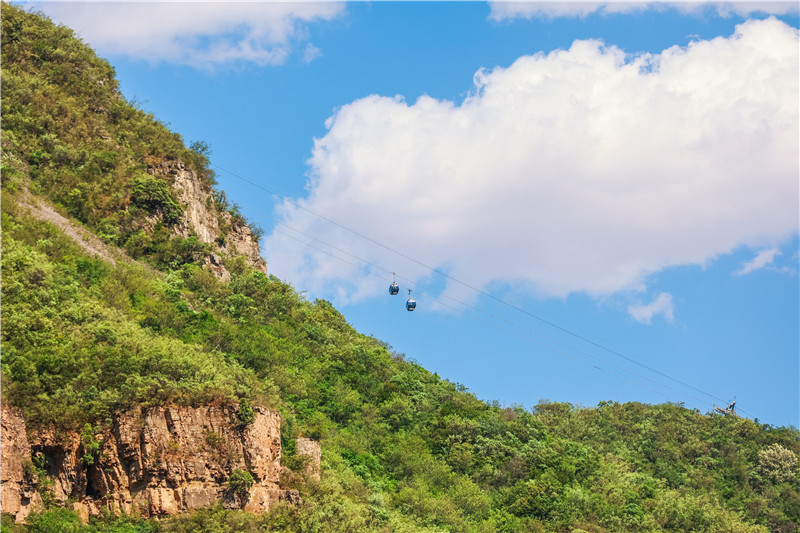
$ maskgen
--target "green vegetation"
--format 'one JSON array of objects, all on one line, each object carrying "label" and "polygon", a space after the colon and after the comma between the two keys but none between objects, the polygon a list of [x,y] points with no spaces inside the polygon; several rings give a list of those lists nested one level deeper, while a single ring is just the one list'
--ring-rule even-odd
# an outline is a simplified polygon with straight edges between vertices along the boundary
[{"label": "green vegetation", "polygon": [[[180,220],[184,210],[176,202],[171,189],[172,171],[181,162],[195,172],[204,188],[210,191],[215,182],[214,175],[208,164],[209,147],[199,140],[186,149],[180,134],[171,132],[152,115],[137,108],[134,102],[128,102],[119,94],[114,69],[74,36],[72,31],[18,8],[3,3],[2,10],[2,185],[4,192],[27,186],[33,192],[47,197],[110,243],[123,247],[135,257],[147,258],[160,266],[168,266],[171,257],[187,246],[187,242],[173,243],[177,238],[160,225],[171,226]],[[225,205],[208,206],[231,213],[234,225],[247,222],[235,206]],[[156,231],[142,231],[155,225]]]},{"label": "green vegetation", "polygon": [[142,208],[153,214],[161,214],[165,223],[169,225],[177,223],[183,213],[183,210],[173,197],[171,190],[165,181],[147,175],[133,179],[133,193],[131,197],[131,202],[133,206]]},{"label": "green vegetation", "polygon": [[239,410],[237,414],[237,420],[242,426],[246,426],[250,424],[254,421],[255,417],[255,413],[246,398],[241,398],[239,404]]},{"label": "green vegetation", "polygon": [[101,444],[96,438],[94,429],[90,423],[86,423],[81,433],[81,442],[84,453],[80,461],[87,465],[94,465],[96,456],[99,452]]},{"label": "green vegetation", "polygon": [[[282,440],[287,464],[298,467],[292,440],[301,435],[323,441],[322,480],[289,479],[304,498],[298,506],[278,506],[262,517],[214,507],[159,522],[110,516],[82,525],[73,511],[58,508],[53,499],[23,527],[3,516],[2,531],[148,532],[232,531],[426,531],[479,532],[560,531],[613,532],[665,531],[742,532],[795,531],[800,520],[799,431],[742,419],[702,414],[674,404],[655,405],[603,403],[592,409],[545,402],[530,410],[480,402],[462,386],[438,377],[373,338],[358,334],[327,300],[308,301],[286,283],[230,260],[231,282],[223,283],[201,267],[203,244],[169,235],[169,226],[181,211],[165,181],[144,171],[151,162],[182,161],[212,184],[203,143],[186,150],[179,138],[116,94],[112,68],[63,28],[18,8],[2,5],[2,71],[2,388],[3,400],[21,408],[31,428],[51,427],[80,432],[85,462],[94,461],[99,445],[96,438],[116,410],[142,405],[225,403],[239,405],[238,422],[251,423],[254,405],[279,409],[283,416]],[[25,187],[48,198],[107,240],[150,262],[110,264],[89,256],[53,225],[32,219],[18,201]],[[248,472],[240,472],[228,482],[232,492],[246,493]],[[47,487],[45,468],[32,462],[27,469]],[[161,218],[152,226],[134,224],[151,215]],[[208,433],[210,444],[225,446],[220,434]]]},{"label": "green vegetation", "polygon": [[254,479],[250,473],[236,468],[231,474],[226,485],[230,491],[239,498],[243,499],[247,497],[254,483]]}]

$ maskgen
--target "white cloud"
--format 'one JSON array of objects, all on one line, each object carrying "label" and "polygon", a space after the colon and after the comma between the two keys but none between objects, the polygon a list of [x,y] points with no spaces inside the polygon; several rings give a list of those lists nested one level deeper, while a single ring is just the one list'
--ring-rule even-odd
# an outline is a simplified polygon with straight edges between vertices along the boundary
[{"label": "white cloud", "polygon": [[[734,36],[692,43],[687,49],[673,47],[657,55],[629,59],[622,50],[594,41],[576,41],[570,49],[520,58],[509,67],[477,72],[473,93],[460,105],[423,96],[412,105],[397,97],[370,96],[341,107],[327,122],[328,133],[316,141],[310,161],[309,193],[301,205],[480,288],[512,282],[546,296],[562,296],[576,291],[602,296],[641,285],[648,274],[676,265],[703,264],[740,246],[782,241],[798,232],[798,31],[775,19],[740,24]],[[275,233],[263,243],[272,271],[319,296],[338,293],[352,299],[384,291],[381,283],[343,263]],[[415,281],[430,275],[429,271],[286,202],[278,212],[287,224]],[[450,282],[451,295],[464,296],[470,292]]]},{"label": "white cloud", "polygon": [[674,307],[671,294],[662,292],[649,304],[643,305],[632,305],[628,307],[628,312],[633,319],[644,324],[651,324],[654,316],[662,315],[668,323],[672,323],[674,318]]},{"label": "white cloud", "polygon": [[305,63],[309,63],[322,56],[322,50],[315,46],[311,43],[308,43],[303,53],[303,60]]},{"label": "white cloud", "polygon": [[561,17],[584,17],[593,13],[627,13],[652,9],[677,9],[681,11],[700,13],[709,8],[726,17],[732,14],[747,16],[753,13],[766,13],[776,15],[796,13],[800,10],[797,2],[778,2],[766,0],[719,2],[672,1],[650,1],[630,2],[621,0],[600,2],[551,1],[545,2],[510,1],[490,1],[490,19],[496,21],[506,21],[520,18],[527,19],[538,18],[551,19]]},{"label": "white cloud", "polygon": [[284,63],[298,42],[307,40],[306,24],[318,20],[329,20],[340,15],[345,7],[344,3],[334,2],[140,2],[48,2],[37,4],[50,18],[73,29],[102,55],[122,54],[133,58],[156,62],[162,61],[199,67],[210,68],[218,65],[241,62],[264,66]]},{"label": "white cloud", "polygon": [[780,249],[774,248],[773,249],[763,250],[758,253],[755,258],[743,264],[741,268],[734,273],[734,275],[744,275],[763,268],[773,263],[775,257],[781,255]]},{"label": "white cloud", "polygon": [[560,17],[583,17],[595,12],[603,11],[607,3],[603,2],[507,2],[489,1],[490,9],[489,19],[496,21],[505,21],[520,18],[526,19],[539,18],[550,19]]}]

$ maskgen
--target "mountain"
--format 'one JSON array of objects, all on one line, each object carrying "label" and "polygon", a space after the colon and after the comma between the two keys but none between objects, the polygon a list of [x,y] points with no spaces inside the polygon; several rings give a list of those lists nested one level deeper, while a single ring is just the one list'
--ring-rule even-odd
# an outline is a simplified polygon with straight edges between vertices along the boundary
[{"label": "mountain", "polygon": [[[306,301],[290,284],[267,274],[257,246],[260,229],[251,227],[215,184],[204,143],[190,144],[119,94],[113,68],[64,27],[13,5],[2,4],[2,307],[3,531],[560,531],[587,532],[680,531],[795,532],[800,521],[799,433],[796,428],[773,427],[742,418],[701,413],[674,404],[604,403],[592,408],[544,402],[530,410],[480,401],[464,387],[433,374],[374,338],[359,334],[327,300]],[[20,523],[6,510],[13,487],[20,502],[37,508]],[[321,444],[321,464],[315,464],[317,442]]]}]

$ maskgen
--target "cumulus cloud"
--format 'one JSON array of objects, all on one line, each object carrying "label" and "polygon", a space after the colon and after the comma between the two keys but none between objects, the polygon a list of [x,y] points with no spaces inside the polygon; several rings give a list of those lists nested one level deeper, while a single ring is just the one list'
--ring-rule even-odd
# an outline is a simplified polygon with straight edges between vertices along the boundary
[{"label": "cumulus cloud", "polygon": [[346,6],[338,2],[176,2],[47,2],[36,5],[54,20],[76,30],[81,37],[104,55],[121,54],[137,59],[210,68],[218,65],[234,63],[247,63],[259,66],[281,64],[286,60],[299,43],[307,40],[307,23],[319,20],[329,20],[340,15]]},{"label": "cumulus cloud", "polygon": [[758,253],[755,258],[743,264],[741,268],[733,273],[736,275],[744,275],[763,268],[773,263],[775,257],[781,255],[780,249],[774,248],[773,249],[763,250]]},{"label": "cumulus cloud", "polygon": [[[733,36],[692,43],[688,48],[673,47],[658,54],[631,58],[618,48],[595,41],[575,41],[570,49],[521,57],[510,66],[477,72],[472,93],[459,105],[424,95],[411,105],[401,97],[370,96],[343,106],[327,121],[328,134],[314,141],[307,197],[278,207],[284,223],[370,262],[367,268],[377,273],[394,271],[415,282],[433,282],[430,266],[482,290],[508,284],[544,296],[563,296],[576,291],[598,296],[641,287],[647,275],[674,265],[703,264],[740,246],[782,241],[797,233],[798,189],[798,31],[772,18],[741,24]],[[353,298],[384,292],[382,284],[348,264],[275,232],[263,242],[273,272],[318,295]],[[384,244],[380,247],[313,214],[308,209]],[[455,297],[472,292],[449,279],[446,289]],[[386,249],[402,251],[411,261]]]},{"label": "cumulus cloud", "polygon": [[632,305],[628,307],[628,312],[633,319],[644,324],[650,325],[654,316],[662,315],[668,323],[672,323],[674,318],[674,307],[671,294],[662,292],[650,303],[645,305]]},{"label": "cumulus cloud", "polygon": [[507,21],[519,18],[527,19],[538,18],[552,19],[562,17],[584,17],[593,13],[627,13],[652,9],[675,9],[685,12],[699,13],[709,8],[724,16],[736,15],[747,16],[753,13],[766,13],[776,15],[781,15],[798,12],[799,8],[797,2],[778,2],[766,0],[722,2],[669,1],[651,1],[633,2],[623,1],[591,2],[559,1],[537,2],[515,1],[490,1],[490,19],[496,21]]}]

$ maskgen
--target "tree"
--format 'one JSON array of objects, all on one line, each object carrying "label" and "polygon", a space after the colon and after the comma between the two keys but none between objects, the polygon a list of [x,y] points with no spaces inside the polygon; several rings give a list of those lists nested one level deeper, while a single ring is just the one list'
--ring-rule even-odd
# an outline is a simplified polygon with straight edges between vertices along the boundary
[{"label": "tree", "polygon": [[797,463],[797,457],[794,452],[776,443],[759,452],[758,454],[759,460],[758,471],[764,476],[777,482],[789,481],[796,476],[795,468]]},{"label": "tree", "polygon": [[236,468],[231,474],[228,480],[228,489],[236,496],[241,499],[244,499],[248,494],[254,483],[254,479],[250,473]]},{"label": "tree", "polygon": [[237,413],[237,419],[241,426],[246,426],[252,423],[255,419],[255,413],[246,398],[240,398],[239,410]]}]

